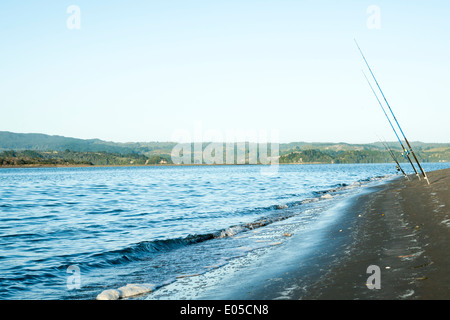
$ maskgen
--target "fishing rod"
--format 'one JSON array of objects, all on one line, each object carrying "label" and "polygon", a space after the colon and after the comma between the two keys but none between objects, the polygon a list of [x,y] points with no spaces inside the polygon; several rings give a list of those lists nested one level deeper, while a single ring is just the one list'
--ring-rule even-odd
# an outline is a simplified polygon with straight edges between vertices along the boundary
[{"label": "fishing rod", "polygon": [[407,180],[410,181],[410,179],[406,173],[404,171],[400,165],[391,148],[384,142],[380,139],[380,141],[389,152],[392,158],[395,162],[397,166],[398,171],[401,171]]},{"label": "fishing rod", "polygon": [[414,170],[414,171],[416,175],[419,179],[420,181],[420,177],[408,154],[407,150],[404,146],[394,127],[383,106],[372,86],[370,82],[367,77],[363,70],[363,74],[366,80],[377,100],[385,115],[388,120],[390,125],[394,132],[404,152],[404,153],[401,154],[406,157]]},{"label": "fishing rod", "polygon": [[427,176],[425,172],[421,166],[409,142],[406,137],[397,120],[388,102],[371,69],[363,53],[358,44],[355,38],[355,40],[354,40],[363,58],[372,76],[388,107],[394,119],[404,138],[404,139],[408,146],[410,151],[414,158],[428,184],[430,184],[430,183]]}]

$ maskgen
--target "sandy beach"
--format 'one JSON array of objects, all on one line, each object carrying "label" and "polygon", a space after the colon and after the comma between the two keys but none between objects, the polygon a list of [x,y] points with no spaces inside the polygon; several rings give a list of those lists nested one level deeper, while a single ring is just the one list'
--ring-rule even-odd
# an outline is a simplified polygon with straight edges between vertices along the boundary
[{"label": "sandy beach", "polygon": [[[275,267],[280,256],[262,267],[251,269],[234,280],[235,285],[224,288],[226,295],[215,292],[211,295],[201,297],[208,299],[265,300],[431,300],[450,299],[450,278],[448,271],[450,264],[450,169],[428,172],[430,185],[424,180],[419,181],[416,176],[410,176],[410,180],[400,177],[392,182],[370,188],[367,192],[354,198],[338,210],[344,210],[342,218],[327,229],[326,234],[313,253],[306,258],[295,257],[297,248],[305,238],[294,239],[293,243],[281,255],[286,257],[284,265]],[[380,288],[369,289],[368,278],[375,274],[369,269],[369,265],[379,267],[377,282]],[[255,280],[251,280],[254,274],[259,274]]]},{"label": "sandy beach", "polygon": [[[329,271],[313,282],[306,292],[300,290],[292,294],[290,298],[297,299],[404,299],[450,299],[450,277],[448,271],[450,264],[450,169],[433,171],[428,174],[430,186],[423,179],[419,181],[416,176],[410,176],[411,181],[401,178],[359,198],[347,211],[347,216],[357,216],[356,223],[347,229],[350,236],[344,251],[337,254],[337,258],[329,265]],[[366,283],[371,273],[367,273],[367,269],[371,264],[380,267],[380,289],[369,289]],[[333,239],[334,235],[330,233],[330,238]]]}]

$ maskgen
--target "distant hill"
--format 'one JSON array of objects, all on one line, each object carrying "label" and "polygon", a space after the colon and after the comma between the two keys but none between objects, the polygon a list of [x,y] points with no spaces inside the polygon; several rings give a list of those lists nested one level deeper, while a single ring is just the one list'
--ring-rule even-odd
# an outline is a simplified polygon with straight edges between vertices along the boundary
[{"label": "distant hill", "polygon": [[156,154],[166,153],[170,155],[170,151],[177,144],[173,143],[160,142],[138,143],[121,143],[104,141],[99,139],[83,139],[73,138],[55,135],[50,135],[35,133],[17,133],[0,131],[0,151],[15,150],[53,151],[63,151],[68,150],[82,152],[104,152],[124,154],[134,153],[145,154],[149,153]]},{"label": "distant hill", "polygon": [[[35,133],[17,133],[0,131],[0,153],[6,151],[22,151],[26,150],[39,152],[47,160],[47,155],[50,151],[54,154],[53,158],[64,157],[64,161],[72,160],[90,162],[95,164],[106,162],[110,158],[112,163],[136,162],[137,158],[133,154],[146,156],[138,161],[146,161],[150,159],[165,159],[170,163],[172,149],[176,146],[176,142],[138,142],[122,143],[105,141],[98,139],[83,139]],[[280,163],[357,163],[388,162],[392,161],[381,142],[366,144],[332,143],[318,142],[314,143],[304,142],[293,142],[279,144]],[[421,161],[432,162],[443,162],[450,161],[450,143],[434,143],[412,142],[412,146]],[[400,156],[402,150],[397,142],[388,142],[390,146],[402,161],[406,160]],[[93,153],[104,153],[99,161]],[[248,154],[248,145],[244,153]],[[210,144],[205,142],[203,148]],[[127,155],[126,159],[119,155]],[[160,160],[150,160],[155,162]]]}]

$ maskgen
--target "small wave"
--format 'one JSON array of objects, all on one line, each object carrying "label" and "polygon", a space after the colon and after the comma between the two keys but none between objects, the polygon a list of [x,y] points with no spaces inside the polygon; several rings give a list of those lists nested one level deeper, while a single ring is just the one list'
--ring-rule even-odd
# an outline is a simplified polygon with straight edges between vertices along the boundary
[{"label": "small wave", "polygon": [[145,241],[135,244],[125,248],[101,253],[96,254],[92,257],[96,261],[100,259],[104,261],[89,265],[93,267],[101,267],[105,265],[116,265],[128,262],[141,260],[147,256],[153,254],[163,253],[183,247],[215,238],[215,234],[203,234],[199,235],[192,235],[182,238],[165,239],[161,240]]},{"label": "small wave", "polygon": [[247,230],[245,227],[241,226],[234,226],[221,231],[220,230],[219,236],[218,234],[217,238],[221,238],[230,237]]},{"label": "small wave", "polygon": [[305,199],[300,202],[300,204],[306,204],[316,202],[320,200],[319,198],[307,198],[309,199]]},{"label": "small wave", "polygon": [[344,183],[341,183],[333,185],[328,189],[324,190],[312,191],[313,195],[320,195],[332,192],[335,192],[343,189],[346,187],[348,187],[348,184]]},{"label": "small wave", "polygon": [[344,183],[340,183],[330,186],[330,188],[329,189],[313,191],[312,193],[313,195],[321,197],[326,194],[334,193],[351,189],[362,186],[374,181],[383,180],[388,178],[391,176],[385,175],[381,176],[375,176],[362,179],[355,181],[350,184]]}]

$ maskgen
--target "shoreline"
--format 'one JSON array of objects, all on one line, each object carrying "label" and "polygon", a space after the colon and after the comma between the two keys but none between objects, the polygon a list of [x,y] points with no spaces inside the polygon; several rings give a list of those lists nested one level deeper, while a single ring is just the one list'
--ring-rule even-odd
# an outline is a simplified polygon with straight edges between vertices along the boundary
[{"label": "shoreline", "polygon": [[[450,182],[450,169],[442,169],[428,173],[430,186],[422,178],[420,182],[414,174],[408,182],[402,175],[379,185],[369,186],[366,190],[339,203],[324,213],[329,217],[336,217],[333,222],[322,229],[324,236],[320,239],[312,239],[302,232],[292,235],[291,240],[263,260],[252,263],[228,277],[219,280],[219,285],[215,285],[205,291],[188,295],[182,299],[207,300],[446,300],[450,299],[450,276],[447,271],[450,261],[450,199],[448,198]],[[373,271],[367,269],[371,266],[379,267],[378,288],[369,288],[368,280]],[[314,250],[302,253],[306,245]],[[151,300],[159,295],[155,295],[146,296]],[[171,298],[163,294],[159,299]]]},{"label": "shoreline", "polygon": [[[122,165],[99,165],[77,164],[69,165],[41,165],[37,164],[23,165],[0,165],[0,169],[12,169],[16,168],[20,169],[27,168],[91,168],[114,167],[173,167],[196,166],[203,166],[207,167],[212,166],[267,166],[290,165],[344,165],[365,164],[369,165],[380,164],[391,164],[390,162],[370,163],[326,163],[312,162],[310,163],[288,163],[266,164],[225,164],[156,164]],[[444,162],[424,162],[425,164],[430,163],[446,163]],[[409,176],[413,179],[416,177],[412,174]],[[392,163],[394,171],[395,167],[393,163]]]},{"label": "shoreline", "polygon": [[[347,195],[333,203],[324,204],[319,208],[310,208],[320,214],[320,218],[312,219],[306,229],[301,222],[302,214],[296,215],[299,221],[286,220],[278,226],[274,225],[270,228],[277,229],[274,234],[282,234],[288,229],[286,241],[280,242],[281,246],[267,252],[251,252],[248,256],[244,256],[235,260],[231,260],[223,267],[200,276],[194,280],[189,279],[174,283],[160,289],[148,295],[143,299],[156,300],[249,300],[291,300],[298,299],[307,292],[309,287],[313,285],[314,281],[324,276],[329,265],[336,264],[334,260],[338,252],[346,250],[349,241],[348,234],[355,221],[355,216],[343,214],[353,203],[363,195],[370,194],[375,188],[380,189],[392,180],[388,180],[360,190],[353,194]],[[273,238],[270,232],[263,237]]]},{"label": "shoreline", "polygon": [[[357,223],[352,233],[354,242],[349,254],[330,270],[326,277],[316,282],[308,294],[302,298],[309,299],[330,299],[337,296],[341,299],[409,299],[413,300],[442,299],[450,299],[450,277],[447,271],[450,264],[450,198],[449,200],[450,168],[429,172],[430,186],[423,179],[419,181],[415,175],[410,175],[411,180],[400,179],[388,184],[380,190],[371,194],[354,205],[352,210],[361,210],[363,219]],[[380,289],[368,289],[366,282],[370,274],[366,272],[370,264],[380,266]]]},{"label": "shoreline", "polygon": [[[288,292],[282,299],[324,300],[450,300],[450,276],[447,271],[450,264],[450,197],[450,168],[428,172],[430,186],[423,179],[419,181],[415,175],[410,175],[411,182],[401,177],[384,185],[377,187],[371,192],[357,197],[344,211],[344,217],[327,236],[335,248],[316,255],[308,268],[299,268],[290,275],[281,276],[282,281],[260,288],[245,298],[258,299],[279,299],[281,292]],[[371,264],[380,267],[379,278],[380,289],[369,289],[367,282],[372,273],[367,271]],[[344,232],[335,232],[339,229]]]}]

